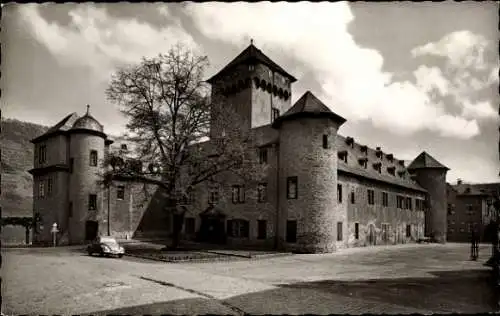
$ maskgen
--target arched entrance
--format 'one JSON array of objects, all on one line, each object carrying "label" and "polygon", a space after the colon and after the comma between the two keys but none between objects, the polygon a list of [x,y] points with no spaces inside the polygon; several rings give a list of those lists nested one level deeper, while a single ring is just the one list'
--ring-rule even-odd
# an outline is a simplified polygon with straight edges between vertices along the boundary
[{"label": "arched entrance", "polygon": [[376,235],[375,226],[372,224],[371,223],[368,227],[368,233],[366,239],[367,237],[367,244],[370,246],[376,245]]},{"label": "arched entrance", "polygon": [[200,213],[201,221],[200,230],[198,234],[198,238],[200,242],[217,243],[225,243],[226,239],[225,226],[225,219],[226,215],[220,210],[212,206],[211,205],[208,209]]}]

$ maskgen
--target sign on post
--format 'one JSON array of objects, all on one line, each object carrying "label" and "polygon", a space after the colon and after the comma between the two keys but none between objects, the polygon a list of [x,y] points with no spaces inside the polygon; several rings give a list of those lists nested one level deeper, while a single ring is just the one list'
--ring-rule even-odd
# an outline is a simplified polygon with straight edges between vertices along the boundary
[{"label": "sign on post", "polygon": [[53,236],[53,246],[56,247],[56,241],[57,233],[59,232],[57,223],[53,223],[52,227],[51,232]]}]

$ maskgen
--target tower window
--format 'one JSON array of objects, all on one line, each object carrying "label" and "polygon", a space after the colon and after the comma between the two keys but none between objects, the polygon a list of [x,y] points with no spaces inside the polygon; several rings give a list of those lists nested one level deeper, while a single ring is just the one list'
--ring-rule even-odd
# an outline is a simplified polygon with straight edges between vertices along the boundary
[{"label": "tower window", "polygon": [[74,163],[74,158],[70,158],[69,163],[69,172],[72,173],[73,173]]},{"label": "tower window", "polygon": [[273,123],[280,115],[280,113],[279,109],[278,109],[274,107],[272,109],[272,119]]},{"label": "tower window", "polygon": [[125,187],[123,186],[118,186],[117,189],[117,199],[120,200],[124,200],[125,196]]},{"label": "tower window", "polygon": [[338,202],[341,203],[342,203],[342,186],[343,185],[339,184],[338,183],[337,188]]},{"label": "tower window", "polygon": [[343,239],[343,223],[341,222],[337,222],[337,241],[342,241]]},{"label": "tower window", "polygon": [[290,199],[297,199],[298,191],[298,180],[296,176],[292,177],[288,177],[287,180],[287,198]]},{"label": "tower window", "polygon": [[355,204],[355,194],[354,190],[350,192],[352,193],[350,195],[351,201],[352,202],[350,203]]},{"label": "tower window", "polygon": [[90,166],[97,166],[98,156],[98,154],[96,150],[91,150],[90,153]]},{"label": "tower window", "polygon": [[42,164],[46,162],[47,156],[47,152],[46,145],[40,145],[39,148],[38,152],[39,164]]},{"label": "tower window", "polygon": [[259,151],[259,163],[262,164],[266,164],[268,160],[267,153],[267,148],[260,148]]},{"label": "tower window", "polygon": [[95,194],[89,194],[88,203],[88,209],[91,210],[97,210],[97,195]]},{"label": "tower window", "polygon": [[358,240],[359,238],[359,223],[355,223],[355,239]]},{"label": "tower window", "polygon": [[250,64],[249,67],[249,71],[254,71],[255,70],[255,66],[252,64]]},{"label": "tower window", "polygon": [[407,238],[411,237],[411,225],[406,225],[406,236]]},{"label": "tower window", "polygon": [[324,149],[328,149],[329,148],[328,139],[328,135],[324,134],[326,135],[323,135],[323,147]]}]

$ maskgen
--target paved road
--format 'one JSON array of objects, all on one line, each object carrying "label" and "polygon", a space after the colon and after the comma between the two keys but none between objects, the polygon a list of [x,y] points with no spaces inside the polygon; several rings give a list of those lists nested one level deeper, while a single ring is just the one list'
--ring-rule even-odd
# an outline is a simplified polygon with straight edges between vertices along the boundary
[{"label": "paved road", "polygon": [[205,263],[172,264],[131,258],[120,259],[89,257],[79,249],[15,249],[3,250],[2,285],[3,312],[7,314],[164,314],[261,314],[398,313],[430,313],[449,312],[478,313],[494,311],[494,297],[487,280],[489,270],[481,265],[489,256],[488,246],[482,246],[479,262],[468,261],[468,245],[450,244],[446,245],[411,245],[384,247],[349,249],[334,254],[318,255],[299,255],[258,260]]}]

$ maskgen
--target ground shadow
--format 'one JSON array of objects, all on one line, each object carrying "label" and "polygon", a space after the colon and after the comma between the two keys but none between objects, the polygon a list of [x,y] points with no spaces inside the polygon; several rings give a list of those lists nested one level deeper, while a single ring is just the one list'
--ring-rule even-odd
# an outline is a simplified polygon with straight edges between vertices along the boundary
[{"label": "ground shadow", "polygon": [[489,281],[491,270],[463,270],[461,271],[432,272],[433,278],[413,278],[348,281],[327,280],[314,282],[304,282],[282,285],[274,289],[246,294],[232,297],[226,300],[188,299],[123,308],[93,313],[93,315],[156,314],[235,314],[235,309],[250,314],[354,314],[371,313],[375,314],[442,313],[487,313],[496,311],[496,293]]}]

